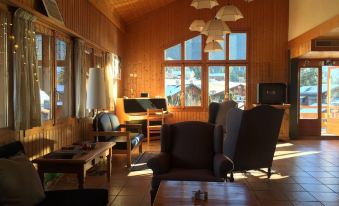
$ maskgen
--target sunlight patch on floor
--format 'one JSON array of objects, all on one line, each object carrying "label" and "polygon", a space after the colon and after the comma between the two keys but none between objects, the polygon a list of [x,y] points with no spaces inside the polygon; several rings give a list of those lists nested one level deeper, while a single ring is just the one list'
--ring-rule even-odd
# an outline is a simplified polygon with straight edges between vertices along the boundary
[{"label": "sunlight patch on floor", "polygon": [[135,176],[152,176],[153,173],[151,169],[144,169],[146,170],[137,171],[133,171],[129,172],[128,176],[130,177]]},{"label": "sunlight patch on floor", "polygon": [[276,146],[276,148],[286,147],[293,146],[293,144],[289,143],[278,143]]},{"label": "sunlight patch on floor", "polygon": [[321,152],[319,151],[308,151],[304,152],[298,151],[277,151],[274,157],[274,160],[277,160],[290,158],[303,156],[308,155],[318,154]]}]

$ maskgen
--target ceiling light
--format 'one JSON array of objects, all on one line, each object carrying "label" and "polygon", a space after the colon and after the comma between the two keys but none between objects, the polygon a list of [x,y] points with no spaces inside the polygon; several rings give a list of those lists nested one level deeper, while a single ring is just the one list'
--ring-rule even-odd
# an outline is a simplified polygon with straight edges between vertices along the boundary
[{"label": "ceiling light", "polygon": [[207,36],[222,36],[224,34],[231,33],[230,29],[229,28],[226,24],[226,23],[221,20],[215,19],[211,19],[213,20],[208,21],[205,26],[201,33]]},{"label": "ceiling light", "polygon": [[206,43],[212,42],[213,41],[220,42],[224,41],[224,39],[223,35],[221,36],[217,36],[211,35],[207,37]]},{"label": "ceiling light", "polygon": [[191,6],[197,9],[202,9],[206,8],[210,9],[214,7],[219,5],[217,1],[218,0],[193,0],[191,4]]},{"label": "ceiling light", "polygon": [[207,43],[204,49],[204,52],[218,52],[223,50],[221,46],[218,42],[214,41]]},{"label": "ceiling light", "polygon": [[227,5],[220,8],[216,15],[216,18],[221,20],[224,21],[237,21],[239,19],[245,18],[244,17],[241,12],[236,6],[232,5]]},{"label": "ceiling light", "polygon": [[189,28],[190,31],[196,31],[201,32],[205,26],[205,24],[204,20],[194,20],[191,24]]}]

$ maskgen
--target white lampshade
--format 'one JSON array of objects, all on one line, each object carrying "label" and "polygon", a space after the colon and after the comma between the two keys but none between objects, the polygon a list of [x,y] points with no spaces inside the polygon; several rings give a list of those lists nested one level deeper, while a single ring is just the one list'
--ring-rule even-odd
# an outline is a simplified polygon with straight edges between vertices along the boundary
[{"label": "white lampshade", "polygon": [[231,33],[230,29],[226,24],[226,23],[221,20],[217,19],[212,19],[206,23],[206,25],[201,33],[208,36],[222,36],[224,34]]},{"label": "white lampshade", "polygon": [[236,6],[232,5],[227,5],[220,8],[216,15],[216,18],[221,20],[224,21],[237,21],[239,19],[244,18],[244,17],[241,12]]},{"label": "white lampshade", "polygon": [[204,49],[204,52],[216,52],[221,51],[223,50],[221,45],[219,43],[215,41],[210,41],[212,42],[207,43]]},{"label": "white lampshade", "polygon": [[207,38],[206,43],[208,43],[214,41],[220,42],[224,41],[224,36],[223,35],[219,36],[209,35]]},{"label": "white lampshade", "polygon": [[202,9],[206,8],[210,9],[214,7],[219,5],[217,1],[218,0],[193,0],[191,4],[191,6],[197,9]]},{"label": "white lampshade", "polygon": [[201,32],[205,26],[205,24],[204,20],[194,20],[191,24],[189,28],[190,31],[196,31]]},{"label": "white lampshade", "polygon": [[104,74],[104,70],[99,68],[90,68],[89,71],[88,87],[87,92],[87,106],[86,104],[87,109],[105,109],[106,107],[106,98]]}]

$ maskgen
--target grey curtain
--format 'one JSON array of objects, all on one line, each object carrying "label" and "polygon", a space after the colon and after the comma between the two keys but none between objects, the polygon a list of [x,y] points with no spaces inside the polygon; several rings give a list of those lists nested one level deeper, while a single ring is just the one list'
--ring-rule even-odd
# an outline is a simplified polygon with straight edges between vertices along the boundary
[{"label": "grey curtain", "polygon": [[78,38],[76,40],[75,38],[74,49],[74,64],[75,68],[76,86],[76,117],[79,118],[85,118],[87,113],[86,108],[86,97],[87,99],[86,82],[87,74],[86,74],[88,69],[86,64],[85,49],[85,42]]},{"label": "grey curtain", "polygon": [[35,30],[34,25],[35,17],[22,9],[17,9],[14,15],[14,25],[13,30],[15,41],[13,59],[14,87],[14,126],[15,130],[24,130],[32,128],[32,127],[41,126],[41,115],[39,85],[37,70],[37,61],[35,39]]}]

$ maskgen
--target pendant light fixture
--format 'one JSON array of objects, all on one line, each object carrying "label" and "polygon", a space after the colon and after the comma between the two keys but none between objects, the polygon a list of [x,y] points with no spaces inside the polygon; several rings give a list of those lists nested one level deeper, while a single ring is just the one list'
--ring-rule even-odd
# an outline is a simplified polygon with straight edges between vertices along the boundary
[{"label": "pendant light fixture", "polygon": [[214,7],[219,5],[217,1],[218,0],[193,0],[191,4],[191,6],[197,9],[203,9],[205,8],[210,9]]},{"label": "pendant light fixture", "polygon": [[213,19],[209,21],[208,21],[205,26],[201,33],[207,36],[223,36],[223,34],[231,33],[231,32],[230,28],[226,25],[226,23],[218,19]]},{"label": "pendant light fixture", "polygon": [[221,36],[209,35],[207,38],[206,43],[208,43],[214,41],[219,42],[223,42],[224,40],[224,36],[223,35]]},{"label": "pendant light fixture", "polygon": [[224,21],[236,21],[245,17],[243,15],[241,12],[236,6],[232,5],[227,5],[220,8],[216,15],[216,18],[221,20]]},{"label": "pendant light fixture", "polygon": [[204,49],[204,52],[218,52],[223,50],[221,45],[216,41],[212,41],[208,43],[207,43]]},{"label": "pendant light fixture", "polygon": [[205,20],[194,20],[191,24],[189,28],[190,31],[196,31],[201,32],[205,26],[206,25],[204,21]]}]

